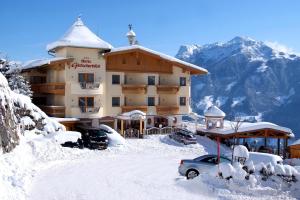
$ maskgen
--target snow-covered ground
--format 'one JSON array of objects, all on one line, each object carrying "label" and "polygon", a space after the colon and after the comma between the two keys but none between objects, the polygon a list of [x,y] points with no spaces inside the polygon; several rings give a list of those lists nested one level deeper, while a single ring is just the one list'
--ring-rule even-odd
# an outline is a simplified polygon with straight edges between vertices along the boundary
[{"label": "snow-covered ground", "polygon": [[[245,186],[241,187],[227,183],[223,180],[210,178],[204,175],[194,180],[189,181],[179,175],[177,171],[180,160],[192,158],[208,153],[216,153],[217,148],[216,143],[205,137],[198,137],[199,144],[186,146],[173,141],[164,135],[149,136],[145,139],[127,139],[125,145],[111,148],[101,151],[96,151],[64,148],[54,143],[52,138],[31,135],[22,140],[22,144],[11,153],[0,156],[0,200],[24,199],[33,200],[93,200],[104,199],[113,200],[118,199],[129,200],[182,199],[256,199],[294,199],[290,193],[274,189],[268,186],[260,185],[253,188]],[[221,147],[221,153],[230,153],[226,147]]]}]

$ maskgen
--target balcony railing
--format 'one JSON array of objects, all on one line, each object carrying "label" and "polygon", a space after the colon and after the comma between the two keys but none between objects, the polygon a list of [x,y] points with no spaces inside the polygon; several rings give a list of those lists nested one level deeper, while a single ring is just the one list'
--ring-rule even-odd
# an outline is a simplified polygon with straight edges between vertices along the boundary
[{"label": "balcony railing", "polygon": [[178,114],[179,110],[179,106],[175,105],[158,105],[156,106],[157,114],[163,115],[166,114]]},{"label": "balcony railing", "polygon": [[176,85],[158,85],[156,86],[157,90],[157,93],[160,94],[176,94],[179,90],[180,86]]},{"label": "balcony railing", "polygon": [[55,94],[59,94],[64,95],[65,93],[65,83],[61,82],[56,82],[54,83],[47,83],[33,84],[31,85],[31,89],[34,93],[38,93]]},{"label": "balcony railing", "polygon": [[126,85],[122,85],[122,92],[125,94],[146,94],[147,92],[147,85],[130,85],[124,84]]},{"label": "balcony railing", "polygon": [[100,109],[100,107],[88,107],[82,106],[84,107],[80,106],[79,108],[80,108],[81,113],[98,113]]},{"label": "balcony railing", "polygon": [[41,109],[42,110],[48,115],[54,117],[65,117],[65,106],[39,106]]},{"label": "balcony railing", "polygon": [[98,89],[100,86],[100,82],[81,82],[79,83],[81,88],[82,89]]},{"label": "balcony railing", "polygon": [[147,112],[148,108],[147,106],[121,106],[123,114],[124,112],[128,112],[134,110],[139,110],[143,112]]}]

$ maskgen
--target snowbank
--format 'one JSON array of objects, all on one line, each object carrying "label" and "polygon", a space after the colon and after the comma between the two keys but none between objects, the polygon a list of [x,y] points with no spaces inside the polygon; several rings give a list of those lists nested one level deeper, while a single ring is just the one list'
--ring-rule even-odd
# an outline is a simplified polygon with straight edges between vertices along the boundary
[{"label": "snowbank", "polygon": [[110,127],[106,125],[102,124],[99,126],[102,130],[103,129],[107,131],[107,135],[109,140],[109,146],[116,146],[123,145],[127,142],[125,140],[120,134]]},{"label": "snowbank", "polygon": [[70,131],[59,131],[61,132],[57,132],[53,134],[52,133],[50,137],[53,137],[55,141],[59,144],[62,144],[67,142],[71,142],[75,143],[79,140],[77,139],[81,139],[81,134],[80,132]]},{"label": "snowbank", "polygon": [[25,131],[24,136],[21,136],[20,140],[20,144],[11,152],[6,154],[0,155],[0,200],[23,200],[27,199],[27,193],[31,185],[32,179],[37,171],[54,166],[59,162],[62,161],[72,160],[76,158],[81,154],[86,155],[94,152],[93,151],[77,149],[64,148],[58,143],[53,139],[54,134],[50,134],[42,133],[38,135],[34,131]]}]

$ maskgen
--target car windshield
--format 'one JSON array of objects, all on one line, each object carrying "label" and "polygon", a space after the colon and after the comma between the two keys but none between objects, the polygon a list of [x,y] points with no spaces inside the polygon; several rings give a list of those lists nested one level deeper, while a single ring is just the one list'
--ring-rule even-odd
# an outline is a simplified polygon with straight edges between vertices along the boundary
[{"label": "car windshield", "polygon": [[106,136],[106,133],[102,130],[91,130],[89,131],[91,136],[96,137],[102,137]]},{"label": "car windshield", "polygon": [[188,137],[193,137],[193,134],[191,132],[183,130],[180,130],[180,134]]}]

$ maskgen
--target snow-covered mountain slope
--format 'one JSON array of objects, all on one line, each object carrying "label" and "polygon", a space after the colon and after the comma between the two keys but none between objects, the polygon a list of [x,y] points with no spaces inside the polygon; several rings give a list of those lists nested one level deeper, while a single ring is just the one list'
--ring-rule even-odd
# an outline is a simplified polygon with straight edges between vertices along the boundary
[{"label": "snow-covered mountain slope", "polygon": [[232,119],[235,115],[241,115],[248,116],[248,120],[264,120],[276,123],[291,128],[296,133],[296,137],[300,135],[300,123],[298,123],[300,118],[297,111],[300,105],[300,57],[295,54],[276,47],[270,44],[244,37],[236,37],[229,41],[224,43],[214,43],[201,46],[197,45],[181,46],[176,57],[183,60],[196,64],[208,69],[209,74],[205,76],[196,76],[192,78],[192,97],[194,110],[200,114],[212,104],[217,104],[226,112],[228,117]]}]

